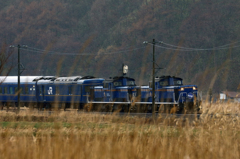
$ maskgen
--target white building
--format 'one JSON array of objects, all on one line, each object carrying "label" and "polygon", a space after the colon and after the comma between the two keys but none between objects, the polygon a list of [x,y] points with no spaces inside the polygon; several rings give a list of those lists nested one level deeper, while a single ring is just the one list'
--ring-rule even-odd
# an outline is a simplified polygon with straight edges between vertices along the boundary
[{"label": "white building", "polygon": [[240,104],[240,92],[226,91],[224,91],[220,93],[220,100],[232,100],[234,102],[239,102]]}]

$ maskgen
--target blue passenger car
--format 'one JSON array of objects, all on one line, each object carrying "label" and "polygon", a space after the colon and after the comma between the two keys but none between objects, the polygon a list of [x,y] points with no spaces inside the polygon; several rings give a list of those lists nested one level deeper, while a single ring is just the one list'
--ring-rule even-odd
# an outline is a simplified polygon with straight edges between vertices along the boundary
[{"label": "blue passenger car", "polygon": [[[17,106],[18,98],[18,77],[16,76],[0,76],[0,99],[1,109],[3,109],[3,106]],[[36,105],[37,101],[36,95],[36,82],[33,80],[39,76],[21,76],[20,79],[20,105],[23,106],[32,106]]]},{"label": "blue passenger car", "polygon": [[49,108],[76,108],[83,109],[85,105],[89,103],[90,98],[90,88],[94,86],[102,85],[103,80],[105,79],[86,76],[87,77],[75,76],[73,77],[61,77],[54,79],[41,79],[37,81],[37,99],[40,106],[40,107]]}]

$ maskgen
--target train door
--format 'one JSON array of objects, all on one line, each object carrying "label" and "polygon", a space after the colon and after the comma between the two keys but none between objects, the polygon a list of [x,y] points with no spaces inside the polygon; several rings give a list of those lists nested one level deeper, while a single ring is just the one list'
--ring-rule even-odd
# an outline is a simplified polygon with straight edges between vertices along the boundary
[{"label": "train door", "polygon": [[109,85],[109,91],[110,97],[110,101],[114,101],[114,97],[115,99],[114,95],[114,91],[113,88],[114,90],[113,83],[112,83],[110,84]]},{"label": "train door", "polygon": [[94,86],[90,88],[90,101],[93,101],[95,98],[94,90]]},{"label": "train door", "polygon": [[44,85],[39,85],[38,88],[38,92],[37,90],[38,96],[37,94],[38,98],[38,102],[43,102],[44,100]]},{"label": "train door", "polygon": [[128,101],[132,102],[133,98],[133,90],[132,89],[128,89]]}]

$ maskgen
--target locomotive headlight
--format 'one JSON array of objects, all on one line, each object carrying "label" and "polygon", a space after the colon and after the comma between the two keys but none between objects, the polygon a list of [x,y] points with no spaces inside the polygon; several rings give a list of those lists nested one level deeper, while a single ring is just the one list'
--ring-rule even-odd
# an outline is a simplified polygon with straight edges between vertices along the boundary
[{"label": "locomotive headlight", "polygon": [[184,88],[179,89],[182,91],[184,91]]},{"label": "locomotive headlight", "polygon": [[193,87],[193,90],[197,90],[197,88],[195,87]]}]

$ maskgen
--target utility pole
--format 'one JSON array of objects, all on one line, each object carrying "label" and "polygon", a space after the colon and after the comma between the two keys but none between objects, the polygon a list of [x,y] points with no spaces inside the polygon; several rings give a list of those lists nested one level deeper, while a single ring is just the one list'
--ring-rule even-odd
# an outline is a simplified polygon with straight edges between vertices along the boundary
[{"label": "utility pole", "polygon": [[[17,47],[18,49],[18,87],[17,91],[18,97],[18,103],[17,101],[18,110],[17,110],[19,114],[20,108],[20,95],[21,91],[20,84],[20,76],[22,72],[21,71],[21,66],[22,66],[20,62],[20,48],[22,47],[23,48],[27,48],[27,46],[26,45],[22,45],[22,46],[18,44],[17,46],[11,45],[10,48],[12,48]],[[24,70],[23,68],[22,70]]]},{"label": "utility pole", "polygon": [[155,40],[154,38],[152,42],[153,46],[153,59],[152,68],[153,66],[152,73],[153,74],[152,77],[153,75],[152,80],[152,114],[155,119],[155,108],[156,110],[155,105]]},{"label": "utility pole", "polygon": [[20,45],[16,46],[18,47],[18,114],[20,111]]},{"label": "utility pole", "polygon": [[155,117],[155,113],[156,109],[155,102],[155,44],[159,42],[155,42],[155,40],[154,38],[152,42],[145,41],[142,43],[146,44],[150,44],[149,43],[153,45],[153,59],[152,63],[153,61],[152,66],[152,115],[154,119]]}]

